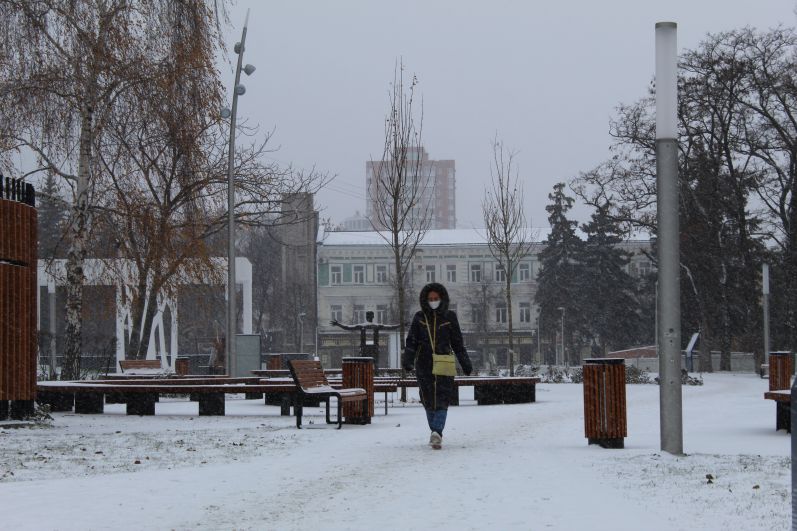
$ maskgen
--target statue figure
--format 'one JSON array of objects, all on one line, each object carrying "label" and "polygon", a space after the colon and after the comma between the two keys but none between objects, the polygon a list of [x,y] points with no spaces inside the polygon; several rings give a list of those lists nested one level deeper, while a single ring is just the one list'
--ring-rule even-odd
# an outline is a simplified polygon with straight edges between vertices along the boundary
[{"label": "statue figure", "polygon": [[[360,356],[374,357],[374,362],[378,367],[379,349],[379,334],[380,330],[394,330],[399,328],[399,324],[393,325],[386,325],[373,322],[374,315],[374,311],[366,311],[366,323],[347,325],[341,323],[336,320],[329,321],[331,325],[350,331],[358,330],[360,333]],[[373,330],[373,342],[369,345],[367,342],[367,331]]]}]

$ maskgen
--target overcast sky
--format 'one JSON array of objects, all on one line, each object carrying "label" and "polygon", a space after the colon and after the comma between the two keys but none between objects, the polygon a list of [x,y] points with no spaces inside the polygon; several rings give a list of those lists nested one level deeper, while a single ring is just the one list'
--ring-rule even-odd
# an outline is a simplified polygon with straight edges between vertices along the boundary
[{"label": "overcast sky", "polygon": [[[527,215],[534,226],[547,226],[545,207],[551,187],[595,166],[608,157],[608,122],[619,102],[631,102],[643,96],[654,72],[654,26],[657,21],[677,21],[679,49],[695,47],[706,35],[747,25],[763,29],[795,23],[795,0],[675,0],[660,3],[645,0],[561,1],[379,0],[239,0],[230,12],[229,55],[221,66],[223,79],[229,88],[234,80],[232,44],[238,40],[247,8],[251,8],[245,60],[258,68],[254,75],[243,80],[248,92],[239,102],[239,114],[273,132],[274,159],[305,168],[313,167],[338,177],[316,197],[323,216],[338,222],[364,208],[365,161],[381,156],[389,84],[396,59],[402,57],[408,71],[417,75],[424,104],[423,142],[432,159],[455,159],[457,174],[457,223],[460,228],[482,227],[481,198],[490,177],[491,138],[496,134],[515,150],[525,188]],[[583,221],[590,217],[587,207],[576,206],[573,217]]]}]

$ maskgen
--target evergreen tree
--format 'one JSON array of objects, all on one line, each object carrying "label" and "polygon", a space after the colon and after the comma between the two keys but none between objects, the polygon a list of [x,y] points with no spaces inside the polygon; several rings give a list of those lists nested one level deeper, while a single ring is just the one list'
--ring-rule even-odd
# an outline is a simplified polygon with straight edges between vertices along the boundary
[{"label": "evergreen tree", "polygon": [[581,288],[580,278],[583,268],[580,260],[583,254],[583,242],[576,234],[577,222],[569,220],[566,215],[575,200],[564,193],[565,183],[559,183],[554,186],[552,193],[548,196],[551,202],[546,208],[551,231],[539,256],[541,265],[537,278],[538,285],[535,301],[540,309],[542,333],[554,343],[561,326],[562,313],[564,313],[565,342],[565,352],[573,354],[572,342],[573,332],[584,330],[583,319],[584,313],[578,304],[581,299],[578,293]]},{"label": "evergreen tree", "polygon": [[626,270],[631,254],[618,247],[623,241],[622,230],[618,223],[610,217],[610,204],[605,203],[596,209],[590,222],[581,227],[587,238],[582,255],[583,271],[579,293],[580,306],[584,311],[584,336],[598,348],[600,356],[605,356],[608,347],[621,348],[632,346],[641,326],[641,312],[639,302],[636,296],[636,283]]}]

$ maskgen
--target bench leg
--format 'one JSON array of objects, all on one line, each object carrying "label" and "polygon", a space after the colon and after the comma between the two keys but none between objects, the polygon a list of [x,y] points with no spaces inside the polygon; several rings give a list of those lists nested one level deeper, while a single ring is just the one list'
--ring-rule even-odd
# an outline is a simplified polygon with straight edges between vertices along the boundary
[{"label": "bench leg", "polygon": [[199,397],[199,416],[225,416],[225,397],[224,393],[201,393]]},{"label": "bench leg", "polygon": [[388,413],[388,392],[385,392],[385,414],[387,417]]},{"label": "bench leg", "polygon": [[785,429],[789,434],[791,431],[791,418],[790,403],[777,401],[776,404],[776,431],[778,430]]},{"label": "bench leg", "polygon": [[[284,394],[280,395],[280,399],[279,403],[280,407],[280,412],[281,416],[290,416],[290,412],[292,404],[292,394]],[[266,400],[268,404],[268,397]]]},{"label": "bench leg", "polygon": [[325,401],[326,403],[326,422],[327,424],[331,424],[333,423],[330,417],[330,402],[331,398],[328,397]]},{"label": "bench leg", "polygon": [[74,404],[74,395],[71,393],[65,393],[45,391],[39,391],[37,394],[37,401],[41,404],[50,406],[50,412],[59,412],[72,411]]},{"label": "bench leg", "polygon": [[23,420],[32,417],[35,411],[34,400],[10,400],[9,417],[14,420]]},{"label": "bench leg", "polygon": [[294,406],[294,410],[296,417],[296,423],[297,429],[301,429],[301,424],[303,409],[303,397],[299,396],[296,396]]},{"label": "bench leg", "polygon": [[6,400],[0,400],[0,420],[7,420],[9,415],[9,402]]},{"label": "bench leg", "polygon": [[342,411],[342,401],[339,397],[337,400],[337,411],[338,425],[337,429],[341,429],[343,424]]},{"label": "bench leg", "polygon": [[126,399],[126,411],[127,415],[133,415],[146,416],[155,415],[155,403],[158,396],[156,393],[128,393]]},{"label": "bench leg", "polygon": [[478,385],[474,387],[474,394],[478,405],[493,405],[502,403],[503,398],[503,394],[499,385],[488,384],[486,385]]},{"label": "bench leg", "polygon": [[104,397],[103,393],[89,392],[85,393],[75,393],[75,414],[102,414],[104,410]]}]

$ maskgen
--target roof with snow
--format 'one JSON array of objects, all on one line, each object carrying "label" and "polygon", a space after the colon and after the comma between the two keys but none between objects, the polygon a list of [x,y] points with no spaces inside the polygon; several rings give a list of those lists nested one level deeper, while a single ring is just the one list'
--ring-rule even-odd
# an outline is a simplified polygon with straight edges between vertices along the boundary
[{"label": "roof with snow", "polygon": [[[435,229],[427,231],[421,243],[423,245],[487,245],[486,229],[473,228],[471,229]],[[360,231],[356,232],[338,231],[319,231],[319,238],[318,243],[331,246],[385,245],[386,240],[377,231]],[[545,241],[550,231],[548,228],[532,228],[526,229],[532,241],[537,242]],[[382,233],[385,237],[389,237],[389,233]]]}]

